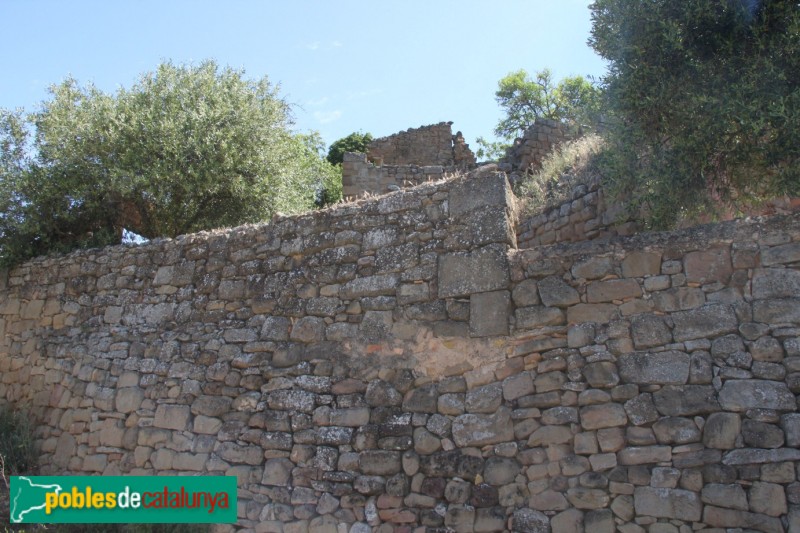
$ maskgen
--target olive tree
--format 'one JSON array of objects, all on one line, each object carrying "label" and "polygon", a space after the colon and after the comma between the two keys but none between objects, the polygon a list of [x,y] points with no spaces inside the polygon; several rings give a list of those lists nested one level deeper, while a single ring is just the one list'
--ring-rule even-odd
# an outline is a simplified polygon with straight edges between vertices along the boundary
[{"label": "olive tree", "polygon": [[777,0],[698,0],[684,3],[667,0],[597,0],[590,6],[594,23],[589,44],[610,63],[604,82],[608,102],[610,151],[606,156],[606,172],[612,186],[646,208],[653,226],[668,227],[679,218],[721,207],[729,211],[746,202],[777,195],[800,193],[800,3]]},{"label": "olive tree", "polygon": [[293,212],[313,207],[316,189],[335,178],[336,172],[322,157],[318,137],[293,133],[290,108],[267,78],[248,80],[242,71],[221,67],[211,60],[195,66],[180,66],[167,62],[143,76],[130,88],[109,94],[70,79],[50,88],[50,99],[30,115],[7,111],[0,112],[0,210],[0,254],[7,262],[49,251],[120,242],[123,228],[147,238],[173,237],[183,233],[262,220],[278,211]]}]

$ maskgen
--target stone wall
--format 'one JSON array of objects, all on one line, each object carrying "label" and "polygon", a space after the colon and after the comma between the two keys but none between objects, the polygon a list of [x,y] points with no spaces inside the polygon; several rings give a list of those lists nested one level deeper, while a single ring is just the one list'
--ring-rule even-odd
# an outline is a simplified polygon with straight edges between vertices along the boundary
[{"label": "stone wall", "polygon": [[800,216],[728,223],[683,231],[514,250],[514,200],[503,175],[476,175],[470,179],[440,182],[334,209],[221,232],[203,233],[136,247],[117,247],[33,260],[7,274],[0,296],[0,397],[31,413],[41,451],[40,473],[236,474],[239,485],[239,527],[260,531],[554,531],[721,531],[728,527],[774,532],[800,528],[800,419],[796,396],[800,389]]},{"label": "stone wall", "polygon": [[465,143],[461,131],[453,136],[451,128],[452,122],[442,122],[438,124],[409,129],[386,137],[373,140],[366,149],[369,160],[378,164],[399,165],[418,165],[422,166],[431,165],[467,167],[475,164],[475,157]]},{"label": "stone wall", "polygon": [[342,168],[343,196],[348,199],[361,197],[365,194],[381,194],[440,179],[445,175],[469,170],[475,167],[476,159],[466,143],[460,131],[453,135],[451,129],[452,122],[445,122],[413,129],[375,140],[368,146],[367,154],[347,153],[344,157]]},{"label": "stone wall", "polygon": [[426,183],[440,180],[459,171],[455,166],[444,167],[439,165],[420,166],[416,165],[385,165],[377,166],[367,160],[367,155],[360,153],[344,153],[342,166],[343,198],[350,199],[362,197],[365,193],[375,195],[412,187]]},{"label": "stone wall", "polygon": [[[516,225],[517,242],[518,248],[529,248],[556,243],[571,242],[579,242],[616,236],[630,236],[642,230],[641,219],[644,213],[636,215],[627,211],[623,203],[608,199],[598,178],[594,176],[585,183],[576,185],[572,190],[569,199],[546,206],[538,212],[527,216],[520,216]],[[718,214],[725,220],[730,220],[737,216],[767,216],[800,212],[800,198],[779,197],[746,209],[745,215],[731,211]]]},{"label": "stone wall", "polygon": [[559,144],[571,138],[564,125],[557,121],[549,119],[538,118],[524,133],[522,138],[517,138],[503,159],[504,163],[509,164],[513,170],[525,172],[530,171],[534,172],[540,169],[544,158],[550,154]]},{"label": "stone wall", "polygon": [[573,188],[571,196],[562,202],[547,206],[539,212],[527,217],[520,217],[516,230],[518,237],[518,247],[523,248],[532,248],[537,246],[563,242],[577,242],[621,235],[632,235],[640,230],[641,226],[625,209],[623,205],[615,202],[607,203],[604,190],[596,178],[585,184],[580,184]]}]

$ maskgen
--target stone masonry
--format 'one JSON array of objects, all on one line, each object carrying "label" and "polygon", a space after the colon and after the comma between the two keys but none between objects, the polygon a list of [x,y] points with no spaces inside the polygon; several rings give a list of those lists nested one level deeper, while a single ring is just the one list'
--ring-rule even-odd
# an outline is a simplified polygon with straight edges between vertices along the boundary
[{"label": "stone masonry", "polygon": [[564,125],[555,120],[539,118],[525,130],[522,138],[518,138],[507,152],[502,162],[510,164],[512,169],[523,172],[534,172],[540,169],[544,158],[548,156],[557,146],[571,138]]},{"label": "stone masonry", "polygon": [[611,237],[632,235],[641,229],[639,222],[626,209],[622,203],[608,200],[597,176],[584,184],[580,184],[573,188],[571,196],[561,203],[547,206],[539,212],[527,217],[521,217],[516,228],[519,248],[530,248],[543,245],[566,242],[577,242]]},{"label": "stone masonry", "polygon": [[215,529],[272,532],[508,531],[565,533],[579,531],[659,532],[800,531],[800,411],[800,215],[731,222],[679,231],[516,249],[514,197],[503,174],[477,174],[466,179],[442,181],[302,216],[277,218],[268,224],[35,259],[5,274],[0,292],[0,398],[26,411],[37,424],[41,474],[224,474],[238,477],[239,523]]},{"label": "stone masonry", "polygon": [[367,155],[369,160],[379,165],[387,164],[392,165],[429,165],[452,166],[464,168],[475,165],[475,157],[465,143],[461,131],[453,136],[451,128],[452,122],[442,122],[438,124],[409,129],[386,137],[373,140],[367,148]]},{"label": "stone masonry", "polygon": [[452,122],[443,122],[438,124],[412,129],[386,137],[374,140],[368,147],[367,154],[345,153],[342,168],[343,194],[344,198],[357,198],[367,194],[382,194],[392,191],[411,187],[424,183],[441,179],[445,176],[475,168],[476,160],[460,131],[453,135],[451,129]]}]

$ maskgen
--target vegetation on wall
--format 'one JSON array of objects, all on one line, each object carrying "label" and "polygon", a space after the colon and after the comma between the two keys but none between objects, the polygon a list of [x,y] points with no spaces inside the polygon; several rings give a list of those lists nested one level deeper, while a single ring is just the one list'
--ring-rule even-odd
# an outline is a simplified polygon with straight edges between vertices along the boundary
[{"label": "vegetation on wall", "polygon": [[691,2],[607,0],[596,0],[591,6],[593,22],[590,44],[610,65],[604,81],[609,119],[608,149],[603,155],[603,174],[613,193],[623,194],[637,211],[641,205],[650,215],[650,227],[669,227],[682,218],[721,209],[735,212],[742,204],[770,197],[800,194],[800,3],[777,0],[708,0]]},{"label": "vegetation on wall", "polygon": [[553,119],[567,124],[571,130],[591,131],[599,120],[601,109],[601,90],[584,77],[580,76],[567,77],[557,82],[553,79],[552,72],[548,69],[541,70],[532,77],[526,70],[523,69],[510,73],[498,81],[498,89],[495,93],[496,100],[504,112],[504,116],[498,123],[493,132],[502,140],[491,142],[480,136],[477,140],[479,148],[476,154],[479,158],[500,158],[516,137],[521,137],[524,132],[538,118]]},{"label": "vegetation on wall", "polygon": [[263,220],[278,211],[295,212],[313,207],[317,190],[335,185],[339,173],[323,158],[324,146],[318,136],[292,133],[290,108],[266,77],[255,81],[247,80],[242,72],[207,61],[197,66],[178,66],[168,62],[143,75],[134,86],[111,95],[71,79],[50,88],[51,97],[33,114],[0,110],[0,259],[5,265],[50,251],[64,251],[77,247],[120,243],[124,228],[146,238],[173,237],[184,233]]},{"label": "vegetation on wall", "polygon": [[340,165],[343,161],[343,156],[345,152],[366,153],[368,145],[372,142],[373,138],[371,133],[354,132],[344,137],[335,141],[330,145],[327,156],[327,161],[333,165]]},{"label": "vegetation on wall", "polygon": [[606,147],[603,138],[596,134],[587,134],[575,140],[561,144],[542,160],[542,166],[538,171],[525,175],[517,186],[515,192],[524,200],[525,212],[530,214],[541,210],[544,206],[556,204],[570,200],[574,186],[585,184],[598,172],[597,166],[598,156]]}]

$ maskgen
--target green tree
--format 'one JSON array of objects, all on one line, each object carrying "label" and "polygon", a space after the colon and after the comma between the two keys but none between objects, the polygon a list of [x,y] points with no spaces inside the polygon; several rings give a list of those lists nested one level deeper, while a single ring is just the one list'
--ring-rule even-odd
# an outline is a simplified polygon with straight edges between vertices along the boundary
[{"label": "green tree", "polygon": [[476,138],[476,143],[478,147],[475,154],[478,160],[498,160],[502,158],[511,145],[509,142],[499,141],[492,141],[488,140],[482,136]]},{"label": "green tree", "polygon": [[327,156],[327,161],[333,165],[340,165],[343,160],[343,155],[347,152],[366,153],[367,147],[374,138],[370,133],[353,132],[347,136],[339,139],[330,145]]},{"label": "green tree", "polygon": [[200,230],[263,220],[277,211],[292,212],[314,207],[315,190],[335,177],[335,171],[321,156],[320,138],[293,134],[289,107],[266,77],[255,81],[245,79],[244,73],[206,61],[197,66],[160,65],[154,72],[144,74],[134,86],[111,95],[69,79],[51,88],[51,97],[36,113],[0,112],[0,169],[2,181],[0,188],[0,256],[7,262],[50,251],[120,242],[123,227],[146,238],[177,235]]},{"label": "green tree", "polygon": [[501,119],[495,129],[495,134],[509,141],[522,135],[527,128],[538,118],[546,118],[562,121],[572,126],[586,128],[591,126],[596,122],[600,108],[600,90],[582,76],[567,77],[557,83],[552,79],[552,73],[548,68],[536,73],[533,79],[524,69],[510,73],[498,81],[498,89],[495,94],[496,100],[505,113],[505,117]]},{"label": "green tree", "polygon": [[721,206],[735,210],[740,203],[775,195],[800,194],[800,3],[780,0],[699,0],[681,3],[668,0],[597,0],[591,5],[593,24],[590,44],[610,65],[604,81],[609,104],[611,150],[606,156],[606,176],[615,189],[631,196],[634,204],[643,204],[651,216],[652,226],[667,227],[680,218]]}]

